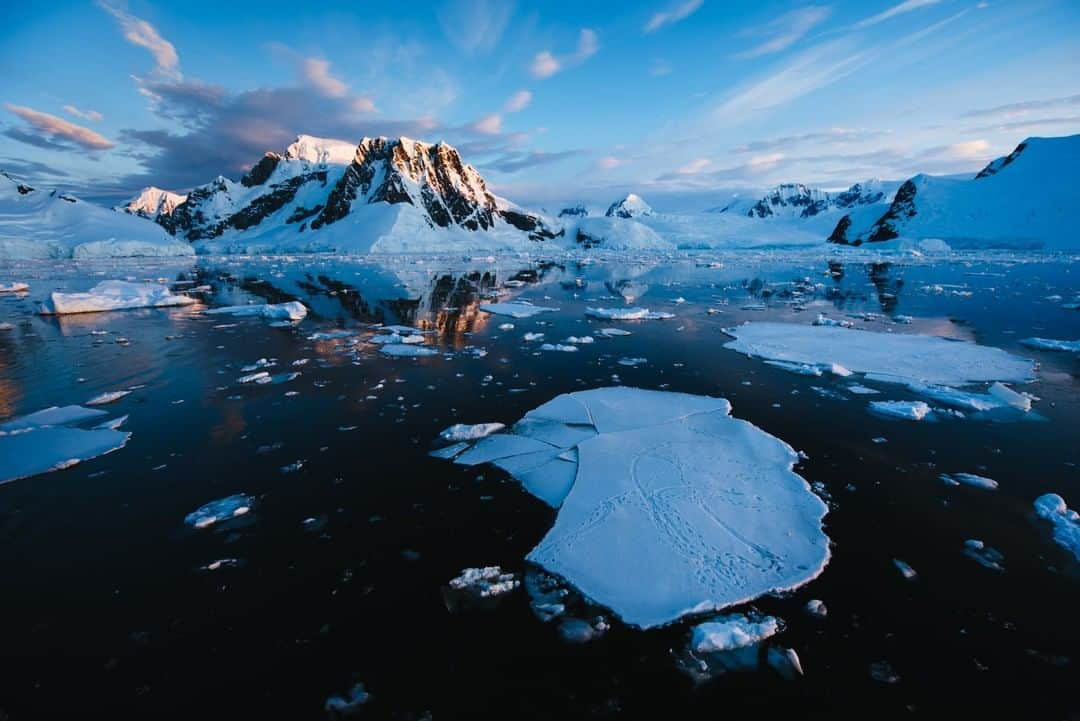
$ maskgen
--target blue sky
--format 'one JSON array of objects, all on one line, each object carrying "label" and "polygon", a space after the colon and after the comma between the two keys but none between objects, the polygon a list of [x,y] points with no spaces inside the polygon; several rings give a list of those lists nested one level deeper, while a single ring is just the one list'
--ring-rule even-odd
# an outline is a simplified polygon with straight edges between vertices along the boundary
[{"label": "blue sky", "polygon": [[147,184],[182,190],[222,174],[235,178],[268,150],[281,151],[298,132],[356,141],[365,135],[402,135],[455,144],[499,192],[514,199],[600,198],[629,189],[647,194],[696,193],[793,181],[834,188],[869,177],[902,178],[918,172],[950,173],[974,170],[1028,136],[1080,133],[1080,3],[1070,0],[937,0],[721,2],[717,0],[545,3],[451,0],[442,3],[328,2],[102,2],[4,3],[0,11],[0,65],[6,69],[0,99],[0,167],[42,185],[68,187],[91,197],[125,196]]}]

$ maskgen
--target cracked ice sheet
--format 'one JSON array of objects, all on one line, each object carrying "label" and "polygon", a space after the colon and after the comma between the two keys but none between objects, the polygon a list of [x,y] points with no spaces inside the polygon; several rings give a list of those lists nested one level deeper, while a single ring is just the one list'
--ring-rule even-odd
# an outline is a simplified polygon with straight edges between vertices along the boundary
[{"label": "cracked ice sheet", "polygon": [[872,374],[874,380],[896,383],[917,383],[947,386],[957,386],[990,381],[1027,382],[1034,380],[1034,362],[1008,353],[1001,349],[933,336],[878,332],[832,326],[816,326],[791,323],[751,322],[724,330],[735,339],[723,347],[759,358],[791,364],[817,365],[835,363],[857,373]]},{"label": "cracked ice sheet", "polygon": [[[750,424],[730,417],[730,403],[718,398],[617,387],[561,395],[527,414],[507,437],[529,440],[538,445],[521,444],[522,455],[499,458],[495,464],[508,470],[532,493],[560,511],[553,527],[527,558],[563,577],[595,601],[607,606],[631,624],[647,627],[673,622],[683,615],[727,607],[776,590],[792,589],[817,577],[829,559],[828,540],[821,528],[826,506],[792,470],[797,456],[788,445]],[[566,440],[578,441],[570,451],[550,450],[527,434],[535,428],[554,441],[549,423],[568,423]],[[599,436],[568,427],[594,423]]]}]

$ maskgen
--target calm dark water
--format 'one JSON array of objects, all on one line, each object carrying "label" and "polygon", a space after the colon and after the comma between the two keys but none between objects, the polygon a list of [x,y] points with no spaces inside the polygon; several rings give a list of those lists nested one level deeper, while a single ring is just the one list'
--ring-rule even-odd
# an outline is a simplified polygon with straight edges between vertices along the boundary
[{"label": "calm dark water", "polygon": [[[1,718],[325,718],[324,700],[361,680],[374,697],[361,716],[373,718],[673,718],[934,717],[952,712],[1028,718],[1080,718],[1075,690],[1080,660],[1080,570],[1030,512],[1033,498],[1054,491],[1080,507],[1080,359],[1075,355],[1025,350],[1017,341],[1028,336],[1080,339],[1080,312],[1061,308],[1080,292],[1080,266],[1068,258],[1008,255],[939,260],[814,252],[617,260],[439,259],[374,261],[309,258],[0,266],[0,278],[31,282],[30,296],[0,298],[0,319],[16,326],[0,333],[0,419],[130,386],[143,386],[107,410],[130,415],[126,448],[69,469],[0,486]],[[810,455],[797,470],[832,496],[825,529],[834,543],[832,561],[819,579],[787,597],[760,599],[754,607],[787,620],[780,642],[798,651],[806,677],[786,682],[767,669],[696,684],[675,667],[689,624],[642,632],[619,625],[588,645],[569,644],[532,614],[522,590],[490,608],[449,612],[441,588],[465,567],[497,564],[520,573],[524,556],[549,528],[555,514],[496,468],[461,468],[425,455],[438,431],[455,422],[512,421],[559,393],[615,383],[727,397],[735,413]],[[808,322],[821,311],[835,318],[866,312],[914,317],[910,326],[855,320],[870,329],[942,334],[1005,348],[1041,362],[1035,411],[1025,422],[895,422],[873,416],[842,379],[800,377],[723,349],[722,328],[748,319]],[[142,310],[56,319],[34,315],[34,301],[54,289],[86,289],[103,278],[195,280],[207,305],[301,298],[313,312],[295,328],[181,310]],[[382,358],[373,346],[306,339],[316,331],[374,322],[418,324],[440,331],[433,342],[446,354],[417,360]],[[524,331],[541,331],[553,342],[609,325],[584,318],[585,306],[622,304],[624,295],[675,320],[619,324],[634,334],[581,347],[578,353],[541,353],[520,339]],[[183,516],[207,502],[240,491],[258,497],[246,522],[221,531],[188,529]],[[524,281],[510,295],[562,309],[529,321],[479,313],[477,297],[509,280]],[[240,368],[262,357],[278,359],[277,372],[307,357],[298,379],[281,385],[239,386]],[[982,567],[961,552],[967,538],[979,538],[1005,555],[1003,574]],[[997,492],[942,485],[939,473],[977,472],[1001,483]],[[870,664],[886,660],[901,678],[892,685],[871,679]],[[811,598],[823,599],[830,613],[822,622],[801,611]],[[891,559],[911,563],[920,577],[905,582]],[[241,559],[237,568],[200,569],[220,557]],[[882,399],[914,397],[879,385]],[[621,357],[646,357],[643,366],[620,366]],[[828,398],[810,387],[842,392]]]}]

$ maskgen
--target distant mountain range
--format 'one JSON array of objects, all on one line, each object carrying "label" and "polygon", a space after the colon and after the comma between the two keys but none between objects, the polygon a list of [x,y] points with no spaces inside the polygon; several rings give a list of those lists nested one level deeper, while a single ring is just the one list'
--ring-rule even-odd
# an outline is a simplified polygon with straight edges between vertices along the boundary
[{"label": "distant mountain range", "polygon": [[740,199],[702,213],[667,214],[655,211],[641,196],[631,192],[594,215],[581,203],[563,209],[554,217],[525,209],[493,194],[480,174],[446,143],[431,144],[406,138],[365,138],[357,144],[302,135],[282,153],[268,152],[237,180],[219,177],[182,195],[150,186],[114,213],[61,193],[37,190],[6,175],[0,178],[0,257],[57,257],[77,255],[167,255],[199,253],[278,253],[311,252],[368,253],[527,251],[541,247],[643,250],[812,245],[828,242],[851,245],[936,238],[954,247],[1078,248],[1080,241],[1070,218],[1080,203],[1080,190],[1069,179],[1080,161],[1080,136],[1030,139],[968,180],[919,175],[901,183],[877,180],[863,181],[837,193],[795,184],[781,184],[758,198]]}]

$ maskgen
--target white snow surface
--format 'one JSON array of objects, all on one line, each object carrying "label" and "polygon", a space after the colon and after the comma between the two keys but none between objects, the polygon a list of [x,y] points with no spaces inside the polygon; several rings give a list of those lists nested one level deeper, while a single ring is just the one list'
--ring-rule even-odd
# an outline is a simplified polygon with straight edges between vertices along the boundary
[{"label": "white snow surface", "polygon": [[956,386],[997,381],[1028,383],[1034,379],[1035,363],[1000,349],[933,336],[913,334],[884,333],[833,326],[819,326],[790,323],[754,321],[724,330],[736,340],[726,343],[725,347],[754,357],[791,364],[815,365],[838,364],[855,373],[871,374],[874,380],[893,383]]},{"label": "white snow surface", "polygon": [[440,437],[444,440],[448,442],[475,441],[488,436],[504,429],[505,425],[501,423],[493,422],[468,425],[464,424],[456,424],[445,429],[440,433]]},{"label": "white snow surface", "polygon": [[[154,222],[140,217],[115,212],[60,192],[28,188],[0,172],[0,259],[101,258],[139,256],[189,256],[194,254],[191,244],[174,238]],[[24,194],[19,188],[28,189]]]},{"label": "white snow surface", "polygon": [[524,302],[507,302],[505,303],[486,303],[479,306],[480,310],[492,314],[508,316],[517,319],[523,319],[532,317],[545,312],[554,312],[560,310],[557,308],[539,306]]},{"label": "white snow surface", "polygon": [[121,310],[148,307],[165,307],[189,305],[198,302],[191,297],[172,293],[167,286],[155,283],[139,283],[120,280],[107,280],[98,284],[86,292],[63,293],[59,292],[52,292],[42,306],[41,313],[46,314],[72,314]]},{"label": "white snow surface", "polygon": [[118,422],[108,422],[89,429],[75,426],[107,414],[103,411],[76,406],[48,408],[0,423],[0,484],[52,471],[61,470],[81,462],[106,454],[123,447],[131,437],[131,433],[117,430]]},{"label": "white snow surface", "polygon": [[797,588],[819,575],[829,559],[828,540],[821,526],[827,507],[792,469],[798,457],[791,447],[749,423],[730,416],[731,405],[725,399],[614,386],[560,395],[526,414],[508,433],[489,436],[454,461],[466,465],[493,462],[516,477],[529,492],[560,510],[553,527],[527,558],[569,581],[590,599],[608,607],[630,624],[648,628],[672,622],[685,615],[721,609],[771,592]]}]

